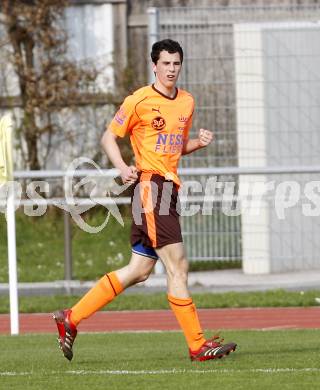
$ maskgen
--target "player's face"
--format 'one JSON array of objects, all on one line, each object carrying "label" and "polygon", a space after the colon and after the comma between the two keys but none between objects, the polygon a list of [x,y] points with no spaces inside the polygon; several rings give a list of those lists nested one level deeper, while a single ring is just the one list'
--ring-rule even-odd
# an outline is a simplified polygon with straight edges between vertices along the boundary
[{"label": "player's face", "polygon": [[161,51],[159,59],[156,64],[153,64],[153,70],[156,75],[156,83],[160,83],[165,89],[170,90],[174,89],[179,76],[182,64],[181,63],[180,55],[178,52],[174,53],[170,53],[166,51]]}]

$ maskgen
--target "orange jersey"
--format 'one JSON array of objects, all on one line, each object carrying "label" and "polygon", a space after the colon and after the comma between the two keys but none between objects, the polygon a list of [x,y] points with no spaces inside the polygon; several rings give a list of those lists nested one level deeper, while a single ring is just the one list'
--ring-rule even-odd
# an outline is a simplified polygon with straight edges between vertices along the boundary
[{"label": "orange jersey", "polygon": [[167,179],[175,181],[180,186],[180,181],[177,175],[177,169],[184,141],[188,139],[189,131],[192,125],[192,119],[194,108],[194,100],[191,94],[181,89],[177,89],[177,95],[173,98],[167,97],[153,87],[155,86],[146,86],[136,91],[125,99],[122,105],[114,117],[109,127],[114,134],[121,137],[129,134],[136,160],[136,166],[139,171],[156,173],[162,175]]}]

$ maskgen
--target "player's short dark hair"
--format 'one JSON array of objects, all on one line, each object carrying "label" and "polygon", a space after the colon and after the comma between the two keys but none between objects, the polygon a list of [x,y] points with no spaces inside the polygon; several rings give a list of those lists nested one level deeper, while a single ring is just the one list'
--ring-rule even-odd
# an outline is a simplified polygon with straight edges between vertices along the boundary
[{"label": "player's short dark hair", "polygon": [[170,53],[171,54],[178,52],[180,56],[181,64],[183,61],[183,50],[179,43],[173,40],[169,39],[165,39],[154,43],[152,47],[151,56],[152,62],[156,65],[158,61],[160,56],[160,52],[162,51],[166,51]]}]

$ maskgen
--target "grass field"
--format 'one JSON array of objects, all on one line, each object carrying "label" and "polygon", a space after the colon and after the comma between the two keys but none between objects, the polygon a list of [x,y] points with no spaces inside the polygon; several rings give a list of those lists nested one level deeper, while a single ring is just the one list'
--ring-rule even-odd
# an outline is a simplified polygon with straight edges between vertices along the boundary
[{"label": "grass field", "polygon": [[[70,363],[62,355],[57,346],[56,335],[40,334],[13,336],[0,335],[0,389],[47,390],[66,389],[71,390],[120,389],[175,389],[241,389],[282,389],[317,389],[320,382],[320,370],[318,341],[320,330],[287,330],[283,331],[230,331],[222,332],[227,341],[236,341],[239,346],[237,352],[222,360],[200,363],[191,363],[187,355],[187,349],[181,332],[80,334],[76,341],[74,360]],[[17,215],[18,268],[20,282],[63,279],[63,228],[61,218],[44,218],[30,219]],[[74,279],[88,280],[97,278],[97,273],[106,272],[124,264],[130,252],[129,241],[122,238],[129,235],[129,224],[121,231],[110,223],[107,230],[95,236],[73,229]],[[193,294],[198,308],[277,306],[316,306],[315,298],[320,296],[320,291],[290,292],[279,290],[255,293]],[[108,306],[106,310],[155,309],[168,309],[166,293],[144,295],[138,294],[123,294]],[[80,298],[69,296],[22,297],[18,298],[21,312],[51,312],[58,308],[71,306]],[[4,220],[0,218],[0,254],[0,282],[7,282],[6,236]],[[9,312],[8,297],[0,297],[0,313]],[[100,224],[99,215],[90,220],[94,224]]]},{"label": "grass field", "polygon": [[[28,217],[21,212],[16,212],[17,258],[18,278],[20,282],[33,282],[61,280],[64,278],[64,243],[63,218],[60,212],[48,212],[42,217]],[[130,226],[129,219],[125,217],[125,226],[123,227],[111,218],[108,224],[103,231],[97,234],[90,234],[83,231],[73,223],[72,232],[73,272],[74,279],[85,280],[91,280],[97,278],[97,270],[103,273],[125,265],[128,261],[130,250],[129,236]],[[4,216],[0,214],[0,283],[7,282],[8,278],[7,249],[6,224]],[[87,222],[94,226],[99,226],[105,217],[102,212],[98,212],[94,215],[86,217]]]},{"label": "grass field", "polygon": [[291,330],[287,331],[223,331],[226,341],[236,341],[239,346],[237,351],[224,359],[202,363],[190,361],[186,354],[186,348],[182,334],[178,332],[152,333],[136,333],[80,334],[74,346],[75,356],[71,364],[63,357],[56,344],[55,335],[0,336],[1,353],[0,358],[0,389],[42,390],[61,389],[120,389],[184,389],[247,389],[291,389],[317,389],[320,381],[319,347],[317,342],[320,336],[320,330]]}]

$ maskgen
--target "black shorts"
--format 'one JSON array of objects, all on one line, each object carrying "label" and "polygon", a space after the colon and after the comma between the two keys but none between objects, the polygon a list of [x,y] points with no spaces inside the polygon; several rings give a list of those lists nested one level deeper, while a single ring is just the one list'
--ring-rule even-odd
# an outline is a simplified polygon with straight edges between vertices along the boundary
[{"label": "black shorts", "polygon": [[178,187],[173,181],[166,180],[162,175],[144,172],[140,174],[138,179],[134,186],[132,198],[132,217],[133,219],[131,231],[131,245],[134,247],[138,242],[147,247],[160,248],[166,245],[175,243],[182,242],[182,237],[177,206],[179,206],[178,193]]}]

